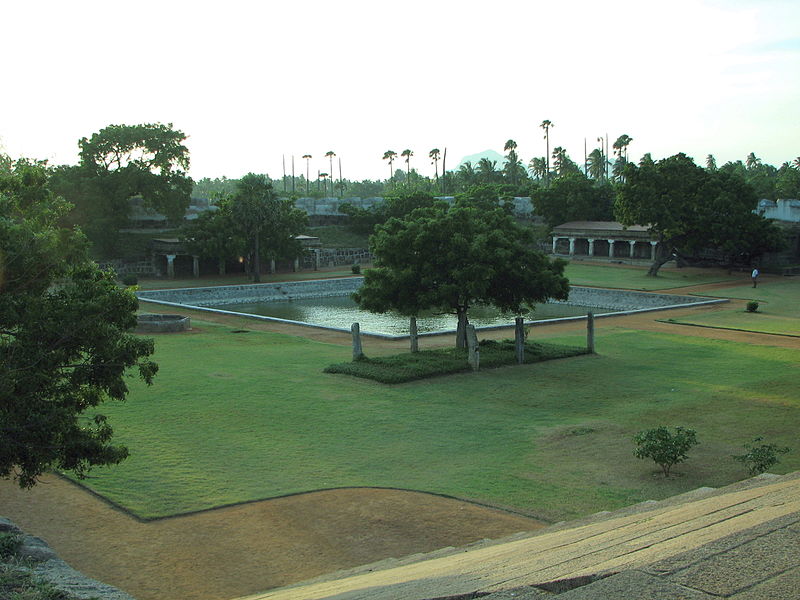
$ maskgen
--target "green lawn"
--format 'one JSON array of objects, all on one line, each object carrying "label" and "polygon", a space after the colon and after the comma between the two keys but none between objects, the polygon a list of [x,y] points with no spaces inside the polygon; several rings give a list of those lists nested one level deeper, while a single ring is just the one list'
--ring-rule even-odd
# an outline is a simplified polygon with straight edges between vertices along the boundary
[{"label": "green lawn", "polygon": [[775,278],[762,281],[757,289],[748,284],[713,291],[715,296],[757,301],[759,305],[758,311],[751,314],[740,308],[704,314],[685,316],[671,322],[748,331],[800,336],[800,278],[793,277],[789,278]]},{"label": "green lawn", "polygon": [[593,264],[571,262],[567,265],[565,273],[572,285],[628,289],[649,291],[675,288],[726,281],[736,283],[743,280],[743,275],[739,273],[730,275],[724,270],[720,269],[676,268],[668,269],[660,268],[658,277],[649,277],[647,273],[648,267]]},{"label": "green lawn", "polygon": [[[528,510],[545,519],[560,520],[706,486],[723,485],[747,476],[742,466],[729,458],[754,436],[763,435],[781,445],[796,446],[796,426],[800,421],[796,351],[618,329],[604,330],[597,340],[598,354],[517,367],[508,367],[389,386],[347,376],[322,374],[325,365],[349,360],[351,349],[268,332],[233,333],[232,328],[196,321],[202,333],[156,337],[156,357],[161,369],[151,389],[132,380],[129,401],[104,407],[122,443],[128,444],[132,456],[118,467],[94,470],[87,486],[143,517],[157,517],[308,490],[346,486],[383,486],[423,490]],[[665,481],[654,475],[657,466],[633,458],[631,437],[639,429],[664,424],[696,428],[701,442],[686,465],[676,466],[677,477]],[[799,449],[784,457],[777,473],[800,468]],[[546,340],[571,345],[584,344],[584,336],[565,336]]]},{"label": "green lawn", "polygon": [[[152,278],[141,278],[138,285],[141,290],[205,287],[227,285],[244,285],[253,283],[252,279],[244,274],[230,274],[222,276],[211,276],[205,275],[200,278],[182,278],[174,279]],[[316,271],[303,271],[292,273],[261,274],[261,283],[321,279],[354,276],[350,266],[339,267],[339,268]]]}]

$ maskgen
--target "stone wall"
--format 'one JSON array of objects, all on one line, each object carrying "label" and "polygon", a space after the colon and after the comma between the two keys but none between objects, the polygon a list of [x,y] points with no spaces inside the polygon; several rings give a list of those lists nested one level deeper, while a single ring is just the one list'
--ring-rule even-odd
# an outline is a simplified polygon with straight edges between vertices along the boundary
[{"label": "stone wall", "polygon": [[158,275],[152,260],[142,258],[138,259],[114,259],[97,263],[103,270],[111,269],[116,272],[118,276],[130,274],[152,276]]},{"label": "stone wall", "polygon": [[17,554],[20,558],[29,560],[28,564],[19,568],[30,572],[36,577],[47,582],[70,597],[82,600],[135,600],[132,596],[118,589],[85,576],[71,567],[57,556],[55,552],[40,538],[24,534],[14,523],[7,519],[0,517],[0,532],[7,532],[22,536],[23,543]]},{"label": "stone wall", "polygon": [[302,260],[302,268],[307,269],[312,269],[322,267],[329,267],[370,263],[373,261],[374,257],[367,249],[361,248],[323,248],[319,249],[311,249],[305,254]]}]

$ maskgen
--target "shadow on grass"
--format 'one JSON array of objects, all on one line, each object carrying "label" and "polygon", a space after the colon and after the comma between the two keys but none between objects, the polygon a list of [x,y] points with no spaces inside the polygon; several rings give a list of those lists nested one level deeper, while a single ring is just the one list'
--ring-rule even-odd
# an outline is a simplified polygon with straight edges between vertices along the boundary
[{"label": "shadow on grass", "polygon": [[[467,349],[442,348],[375,358],[363,357],[348,363],[333,364],[323,370],[327,373],[339,373],[372,380],[382,383],[401,383],[426,378],[464,372],[471,369],[467,361]],[[515,344],[513,340],[496,341],[483,339],[480,343],[480,368],[487,369],[516,364]],[[542,343],[526,342],[524,352],[524,363],[527,364],[587,354],[588,350],[584,348]]]}]

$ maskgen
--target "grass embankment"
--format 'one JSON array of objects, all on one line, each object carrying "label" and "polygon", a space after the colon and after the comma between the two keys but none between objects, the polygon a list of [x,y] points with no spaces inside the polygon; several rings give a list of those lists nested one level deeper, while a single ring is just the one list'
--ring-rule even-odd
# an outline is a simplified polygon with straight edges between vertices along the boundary
[{"label": "grass embankment", "polygon": [[742,308],[723,310],[714,313],[685,316],[678,319],[667,319],[668,322],[690,325],[764,333],[800,336],[800,310],[797,305],[800,300],[800,280],[796,278],[771,278],[763,280],[760,286],[755,288],[748,284],[714,291],[714,296],[736,299],[757,301],[759,305],[758,311],[754,313],[747,312]]},{"label": "grass embankment", "polygon": [[[156,337],[156,359],[162,368],[150,389],[132,379],[129,402],[104,406],[120,442],[128,445],[132,456],[118,467],[94,470],[87,486],[143,517],[158,517],[309,490],[345,486],[385,486],[428,491],[527,510],[542,518],[558,520],[675,494],[702,486],[720,486],[747,476],[742,466],[729,458],[757,434],[781,445],[796,446],[796,425],[800,420],[800,401],[796,393],[796,351],[619,329],[607,329],[597,338],[597,355],[468,373],[389,386],[361,379],[321,373],[326,364],[347,361],[352,349],[279,334],[257,332],[235,333],[228,327],[196,321],[199,332]],[[696,428],[701,443],[671,479],[664,481],[655,465],[634,459],[631,437],[640,429],[665,424]],[[776,473],[800,468],[800,451],[785,456]],[[580,346],[583,335],[548,338],[553,343]]]},{"label": "grass embankment", "polygon": [[[458,373],[472,370],[467,361],[467,350],[455,348],[441,348],[413,353],[408,352],[396,355],[371,358],[364,356],[359,360],[331,365],[325,368],[324,372],[350,375],[388,384],[402,383],[425,378]],[[480,368],[489,369],[516,364],[516,354],[514,340],[497,341],[491,340],[484,340],[479,343],[480,355]],[[586,348],[569,347],[543,343],[527,342],[524,349],[525,363],[532,363],[587,354]]]},{"label": "grass embankment", "polygon": [[0,598],[6,600],[75,600],[75,596],[64,593],[33,574],[32,570],[37,564],[33,561],[19,557],[18,551],[22,543],[22,538],[19,534],[10,532],[0,532]]}]

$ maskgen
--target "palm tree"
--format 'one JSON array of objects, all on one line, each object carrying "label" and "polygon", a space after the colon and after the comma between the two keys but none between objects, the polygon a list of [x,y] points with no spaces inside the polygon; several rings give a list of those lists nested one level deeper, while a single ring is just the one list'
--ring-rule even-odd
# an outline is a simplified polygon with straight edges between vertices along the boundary
[{"label": "palm tree", "polygon": [[633,139],[625,133],[617,138],[613,145],[614,152],[618,157],[613,168],[614,175],[618,181],[624,181],[624,168],[628,161],[627,148]]},{"label": "palm tree", "polygon": [[460,165],[457,172],[458,176],[462,183],[462,187],[467,187],[471,185],[475,182],[476,178],[476,173],[471,161],[467,161]]},{"label": "palm tree", "polygon": [[410,149],[406,149],[401,152],[401,156],[404,157],[407,164],[407,171],[406,184],[409,185],[410,177],[410,159],[412,155],[413,157],[413,153]]},{"label": "palm tree", "polygon": [[508,152],[506,157],[507,161],[504,170],[511,175],[512,185],[516,185],[516,178],[519,160],[516,152],[517,144],[512,138],[506,141],[504,147],[504,151]]},{"label": "palm tree", "polygon": [[319,179],[321,180],[323,184],[323,188],[325,196],[327,197],[327,179],[329,176],[329,174],[324,172],[320,172],[318,176]]},{"label": "palm tree", "polygon": [[716,171],[717,167],[716,160],[713,154],[708,154],[706,158],[706,169],[710,171]]},{"label": "palm tree", "polygon": [[547,164],[546,167],[545,180],[549,185],[549,171],[550,173],[549,158],[550,154],[549,147],[549,129],[554,126],[552,122],[548,120],[544,120],[539,126],[545,130],[546,148],[546,160]]},{"label": "palm tree", "polygon": [[431,158],[432,162],[435,166],[435,179],[438,187],[438,162],[440,158],[440,150],[437,148],[435,148],[429,151],[429,158]]},{"label": "palm tree", "polygon": [[[333,174],[334,172],[333,167],[332,160],[336,155],[333,150],[329,150],[329,151],[325,153],[325,157],[328,157],[330,162],[330,175],[332,181],[333,179]],[[331,187],[331,191],[333,192],[333,184]]]},{"label": "palm tree", "polygon": [[761,163],[761,159],[757,157],[752,151],[746,158],[745,165],[748,170],[757,168]]},{"label": "palm tree", "polygon": [[588,166],[588,172],[591,177],[596,180],[602,180],[605,174],[605,158],[601,149],[595,148],[588,156],[587,160]]},{"label": "palm tree", "polygon": [[496,178],[497,173],[496,166],[496,161],[492,161],[485,157],[480,159],[477,168],[477,172],[481,179],[485,183],[493,183]]},{"label": "palm tree", "polygon": [[800,169],[800,156],[796,157],[793,162],[794,167]]},{"label": "palm tree", "polygon": [[389,181],[391,181],[393,174],[393,161],[398,154],[392,150],[388,150],[384,153],[383,158],[384,160],[388,160],[390,170],[390,174]]},{"label": "palm tree", "polygon": [[301,158],[306,159],[307,163],[306,186],[306,190],[307,196],[309,193],[309,187],[310,169],[310,159],[313,157],[309,154],[306,154]]},{"label": "palm tree", "polygon": [[547,161],[545,157],[535,157],[530,160],[528,168],[531,174],[535,179],[540,180],[545,178],[547,173]]}]

